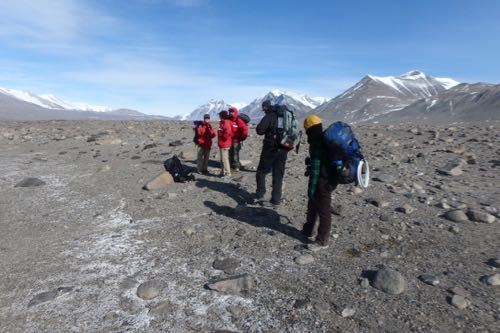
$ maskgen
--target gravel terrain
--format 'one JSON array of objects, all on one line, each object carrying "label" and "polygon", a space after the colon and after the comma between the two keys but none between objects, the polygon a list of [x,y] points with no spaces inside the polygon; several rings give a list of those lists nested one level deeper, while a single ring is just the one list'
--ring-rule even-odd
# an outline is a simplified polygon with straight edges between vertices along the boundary
[{"label": "gravel terrain", "polygon": [[193,133],[190,122],[160,121],[46,121],[42,122],[0,122],[0,332],[421,332],[500,332],[500,220],[500,138],[499,123],[461,124],[438,127],[427,125],[363,125],[354,128],[372,169],[372,182],[367,190],[342,185],[332,194],[333,227],[329,249],[309,253],[299,232],[305,219],[307,178],[303,174],[308,148],[304,141],[299,153],[289,152],[283,204],[276,209],[250,204],[255,188],[255,172],[262,142],[253,129],[240,154],[247,167],[226,181],[218,177],[218,149],[213,148],[209,176],[197,175],[194,182],[172,184],[152,192],[141,188],[163,170],[162,161],[177,153],[188,168],[194,168],[196,152],[192,141]]}]

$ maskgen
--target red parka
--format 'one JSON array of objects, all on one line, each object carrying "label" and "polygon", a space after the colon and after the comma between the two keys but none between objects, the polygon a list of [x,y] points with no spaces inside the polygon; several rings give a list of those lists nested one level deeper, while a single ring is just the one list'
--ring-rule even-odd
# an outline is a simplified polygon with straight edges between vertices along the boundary
[{"label": "red parka", "polygon": [[231,120],[227,119],[221,119],[219,123],[219,127],[217,135],[218,135],[218,144],[219,148],[230,148],[232,143],[232,124]]},{"label": "red parka", "polygon": [[198,145],[205,149],[210,149],[212,145],[212,138],[214,138],[216,134],[215,131],[210,123],[202,122],[196,129],[196,133],[198,137],[197,142]]},{"label": "red parka", "polygon": [[232,136],[232,142],[239,142],[243,141],[247,138],[249,129],[247,124],[241,119],[238,116],[238,111],[236,107],[230,107],[229,110],[231,116],[232,128],[233,135]]}]

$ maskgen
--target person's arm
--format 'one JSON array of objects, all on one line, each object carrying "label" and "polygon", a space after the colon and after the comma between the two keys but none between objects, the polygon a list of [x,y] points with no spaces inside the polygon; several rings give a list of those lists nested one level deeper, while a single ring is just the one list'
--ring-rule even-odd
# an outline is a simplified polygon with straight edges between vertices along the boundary
[{"label": "person's arm", "polygon": [[257,126],[256,129],[257,134],[260,135],[264,135],[269,127],[270,127],[270,118],[269,114],[266,114],[261,120]]},{"label": "person's arm", "polygon": [[214,138],[216,135],[215,131],[211,124],[207,124],[208,135],[210,138]]},{"label": "person's arm", "polygon": [[242,134],[241,137],[243,140],[247,138],[249,130],[249,128],[248,126],[243,120],[239,119],[241,131],[242,131],[241,134]]}]

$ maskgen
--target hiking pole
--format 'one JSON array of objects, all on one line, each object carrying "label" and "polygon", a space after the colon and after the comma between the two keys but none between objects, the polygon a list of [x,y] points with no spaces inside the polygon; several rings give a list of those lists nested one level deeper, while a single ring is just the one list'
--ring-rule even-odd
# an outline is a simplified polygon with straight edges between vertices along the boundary
[{"label": "hiking pole", "polygon": [[296,152],[296,154],[298,154],[300,147],[301,144],[302,130],[299,131],[298,143],[295,150]]}]

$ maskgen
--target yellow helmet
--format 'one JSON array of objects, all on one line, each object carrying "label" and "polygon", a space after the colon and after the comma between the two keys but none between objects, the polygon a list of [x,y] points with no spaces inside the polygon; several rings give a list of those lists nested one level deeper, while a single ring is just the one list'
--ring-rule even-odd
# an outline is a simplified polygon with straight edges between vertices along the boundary
[{"label": "yellow helmet", "polygon": [[322,121],[321,120],[318,116],[314,115],[310,115],[304,119],[304,121],[303,126],[305,130],[307,130],[313,126],[320,124],[321,124]]}]

